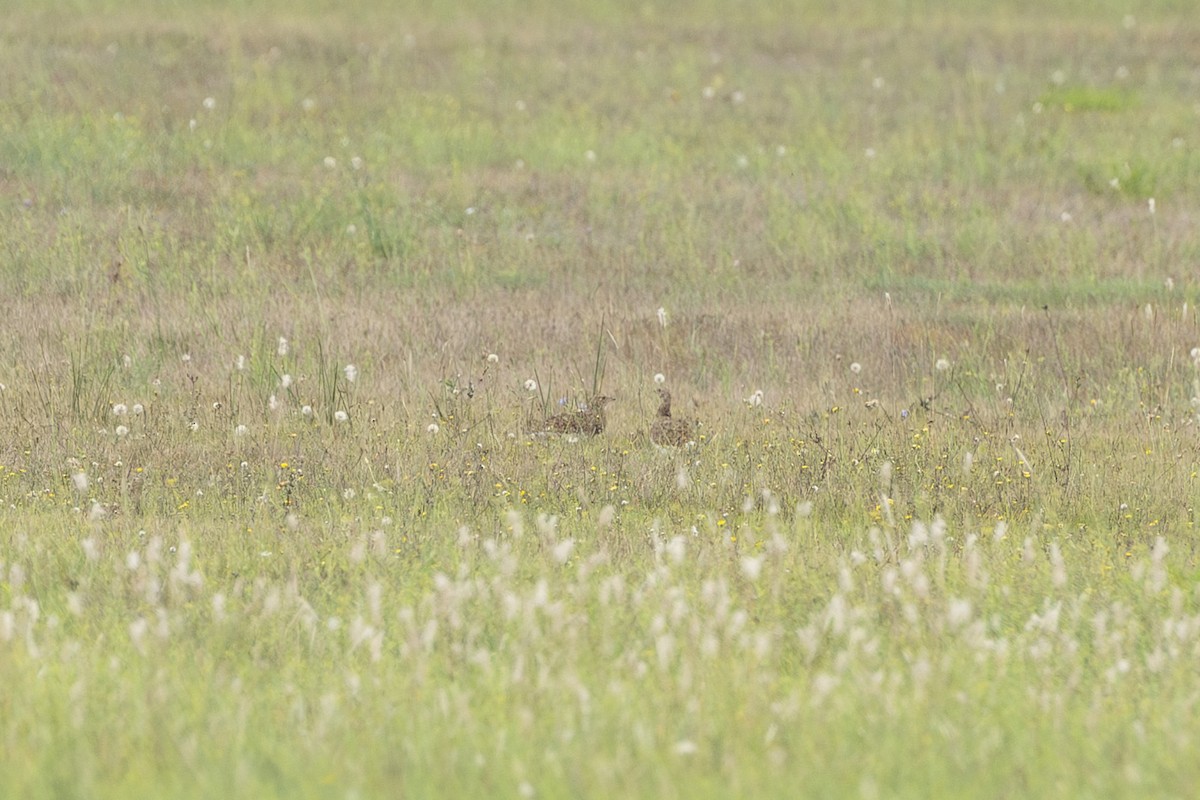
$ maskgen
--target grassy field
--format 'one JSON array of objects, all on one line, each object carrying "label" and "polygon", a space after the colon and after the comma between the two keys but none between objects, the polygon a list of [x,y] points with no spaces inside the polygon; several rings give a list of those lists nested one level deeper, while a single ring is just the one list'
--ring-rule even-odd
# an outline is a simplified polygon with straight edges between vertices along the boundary
[{"label": "grassy field", "polygon": [[[719,797],[1192,797],[1200,777],[1200,476],[1200,27],[1189,2],[826,2],[657,4],[464,2],[442,10],[380,2],[13,2],[0,23],[0,797],[34,798]],[[592,439],[534,436],[545,416],[600,391],[614,396],[605,433]],[[660,381],[701,429],[696,447],[663,453],[647,439]]]}]

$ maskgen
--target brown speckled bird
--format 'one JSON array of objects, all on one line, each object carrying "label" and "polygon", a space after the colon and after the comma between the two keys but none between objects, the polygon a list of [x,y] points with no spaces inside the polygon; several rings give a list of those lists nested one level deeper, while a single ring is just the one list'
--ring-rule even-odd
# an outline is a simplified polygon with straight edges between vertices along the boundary
[{"label": "brown speckled bird", "polygon": [[604,395],[599,395],[592,398],[581,408],[552,415],[545,420],[545,432],[594,436],[604,432],[607,422],[604,409],[614,398]]},{"label": "brown speckled bird", "polygon": [[650,438],[652,443],[659,447],[682,447],[694,444],[695,430],[695,424],[690,420],[672,417],[671,408],[671,393],[665,389],[661,388],[657,390],[661,400],[656,417],[650,429]]}]

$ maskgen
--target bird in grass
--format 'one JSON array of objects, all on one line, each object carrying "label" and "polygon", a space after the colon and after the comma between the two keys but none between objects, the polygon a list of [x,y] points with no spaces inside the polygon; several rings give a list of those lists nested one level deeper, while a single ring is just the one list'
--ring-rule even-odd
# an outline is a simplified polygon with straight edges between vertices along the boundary
[{"label": "bird in grass", "polygon": [[650,428],[650,438],[652,443],[660,448],[689,446],[695,444],[695,424],[690,420],[673,417],[671,409],[671,393],[665,389],[661,388],[657,390],[661,401],[655,419]]},{"label": "bird in grass", "polygon": [[545,419],[544,432],[593,436],[604,432],[607,422],[604,407],[615,399],[606,395],[596,395],[580,408],[555,414]]}]

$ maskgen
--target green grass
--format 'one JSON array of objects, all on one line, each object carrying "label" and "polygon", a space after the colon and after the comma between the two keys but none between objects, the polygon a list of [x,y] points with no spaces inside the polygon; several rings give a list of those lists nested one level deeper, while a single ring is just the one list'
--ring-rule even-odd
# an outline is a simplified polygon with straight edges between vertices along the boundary
[{"label": "green grass", "polygon": [[[845,3],[626,5],[613,3],[460,4],[442,9],[379,3],[40,3],[18,0],[0,23],[0,510],[0,795],[18,797],[847,797],[1190,797],[1195,786],[1200,618],[1197,302],[1195,24],[1188,3]],[[604,435],[583,441],[535,436],[544,415],[597,392],[616,396]],[[648,440],[658,373],[702,433],[695,449],[662,454]]]}]

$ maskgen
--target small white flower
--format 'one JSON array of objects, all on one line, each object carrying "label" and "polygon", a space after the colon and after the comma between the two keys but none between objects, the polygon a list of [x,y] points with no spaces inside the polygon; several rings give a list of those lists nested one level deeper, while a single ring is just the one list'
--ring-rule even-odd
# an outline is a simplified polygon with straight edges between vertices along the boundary
[{"label": "small white flower", "polygon": [[943,372],[949,369],[951,365],[948,359],[943,358],[939,358],[935,363],[935,369],[940,372]]},{"label": "small white flower", "polygon": [[128,434],[129,430],[127,426],[123,425],[118,425],[115,429],[115,433],[118,438],[123,437]]},{"label": "small white flower", "polygon": [[356,381],[358,374],[358,368],[353,364],[347,364],[343,370],[345,377],[348,382],[353,383]]},{"label": "small white flower", "polygon": [[347,422],[349,418],[348,413],[344,410],[339,409],[335,412],[334,417],[335,421],[342,423]]},{"label": "small white flower", "polygon": [[486,361],[490,364],[496,364],[499,360],[499,356],[495,353],[489,353],[486,358]]},{"label": "small white flower", "polygon": [[660,386],[665,384],[665,375],[662,373],[656,373],[653,378],[655,384]]},{"label": "small white flower", "polygon": [[440,426],[436,423],[430,423],[426,429],[429,434],[436,435],[440,430]]},{"label": "small white flower", "polygon": [[205,98],[202,102],[202,106],[207,110],[213,110],[216,106],[216,99],[210,96]]},{"label": "small white flower", "polygon": [[335,168],[337,164],[336,158],[330,156],[326,156],[323,161],[324,166],[329,169]]},{"label": "small white flower", "polygon": [[530,392],[536,392],[538,389],[538,385],[536,380],[530,378],[525,381],[524,386],[525,389]]},{"label": "small white flower", "polygon": [[127,414],[127,406],[123,403],[118,403],[113,405],[112,412],[114,416],[123,416]]},{"label": "small white flower", "polygon": [[289,342],[287,338],[283,337],[279,337],[277,345],[277,355],[282,357],[287,355],[289,351]]},{"label": "small white flower", "polygon": [[862,367],[860,363],[856,362],[852,362],[849,366],[850,371],[856,375],[861,373]]},{"label": "small white flower", "polygon": [[268,406],[269,410],[273,411],[277,411],[280,405],[278,400],[275,394],[269,396],[268,402]]},{"label": "small white flower", "polygon": [[244,355],[239,354],[235,360],[235,368],[239,371],[243,371],[245,367],[246,360]]}]

